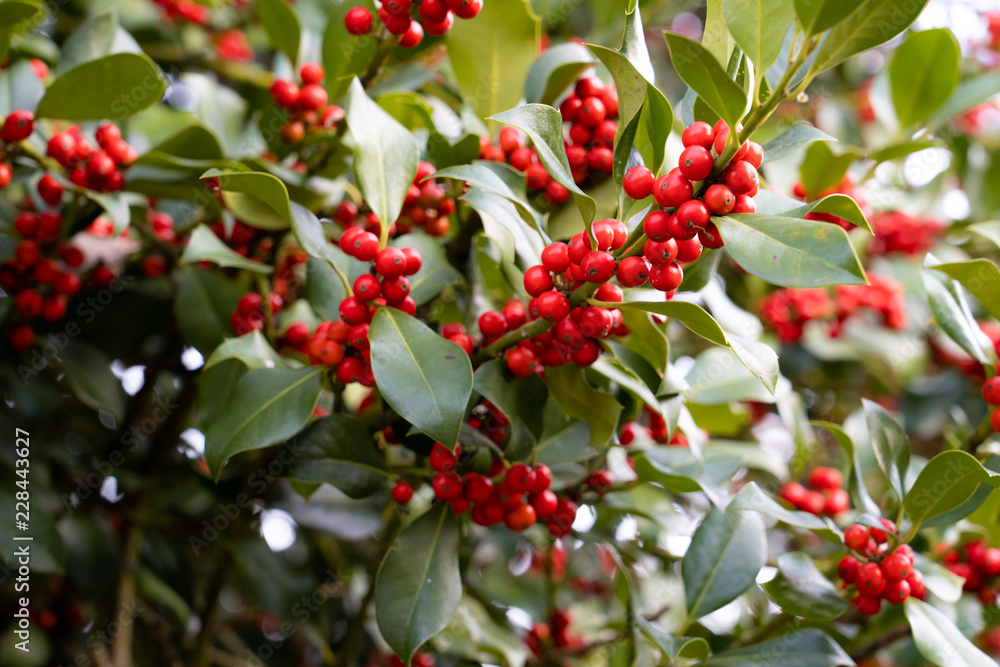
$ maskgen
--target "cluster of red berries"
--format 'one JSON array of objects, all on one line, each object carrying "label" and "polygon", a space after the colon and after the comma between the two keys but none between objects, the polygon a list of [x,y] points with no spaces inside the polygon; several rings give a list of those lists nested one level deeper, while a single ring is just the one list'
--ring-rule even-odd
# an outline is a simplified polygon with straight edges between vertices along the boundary
[{"label": "cluster of red berries", "polygon": [[[240,336],[256,331],[263,331],[265,324],[265,308],[263,297],[254,291],[243,295],[238,301],[236,309],[231,316],[230,323],[234,331]],[[284,304],[283,299],[276,292],[270,292],[269,297],[269,304],[272,315],[279,313]]]},{"label": "cluster of red berries", "polygon": [[480,159],[497,162],[506,162],[525,175],[527,189],[532,192],[543,192],[549,204],[558,205],[565,203],[571,196],[570,191],[552,178],[545,168],[540,162],[536,148],[527,146],[524,134],[519,129],[506,125],[498,132],[498,142],[495,146],[486,135],[480,136]]},{"label": "cluster of red berries", "polygon": [[685,447],[690,447],[688,439],[680,430],[675,430],[674,434],[670,436],[668,426],[664,417],[647,406],[644,406],[644,424],[640,421],[629,421],[624,424],[619,434],[619,440],[620,444],[627,447],[643,439],[651,440],[655,444]]},{"label": "cluster of red berries", "polygon": [[[121,190],[125,184],[123,169],[134,163],[138,156],[137,150],[123,139],[119,128],[112,123],[100,125],[94,134],[99,147],[95,149],[87,138],[83,137],[78,126],[73,126],[52,136],[47,143],[47,154],[67,170],[70,182],[79,187],[105,192]],[[62,197],[62,187],[47,175],[39,182],[39,194],[51,205],[57,204]],[[42,190],[45,179],[50,179],[47,188],[50,192],[48,199]]]},{"label": "cluster of red berries", "polygon": [[287,110],[290,118],[281,126],[280,133],[285,141],[291,144],[301,143],[305,138],[308,129],[336,130],[336,124],[344,118],[344,110],[336,105],[328,105],[328,95],[321,83],[325,77],[325,72],[322,66],[313,62],[307,62],[299,68],[299,77],[302,83],[301,87],[291,80],[278,79],[273,82],[270,88],[270,95],[277,106]]},{"label": "cluster of red berries", "polygon": [[[455,199],[450,197],[438,181],[429,177],[436,172],[436,167],[428,162],[420,161],[414,179],[408,190],[400,216],[392,225],[389,231],[389,238],[410,232],[418,227],[431,236],[444,236],[450,229],[450,216],[456,212],[457,206]],[[358,206],[350,201],[346,200],[337,205],[333,218],[345,228],[360,227],[378,236],[381,226],[377,216],[372,211],[360,211]]]},{"label": "cluster of red berries", "polygon": [[[34,127],[34,118],[31,112],[24,110],[13,110],[0,125],[0,140],[7,144],[14,144],[27,138],[32,134]],[[0,164],[0,189],[7,188],[12,178],[12,164],[3,160]]]},{"label": "cluster of red berries", "polygon": [[13,324],[8,332],[8,339],[14,350],[25,351],[34,343],[35,333],[29,322],[39,318],[49,323],[62,319],[66,311],[67,299],[82,288],[81,277],[72,269],[78,269],[84,262],[84,255],[79,249],[59,242],[63,221],[60,212],[46,211],[40,214],[24,211],[14,220],[14,230],[21,238],[15,249],[14,257],[0,264],[0,285],[13,299],[14,309],[23,321]]},{"label": "cluster of red berries", "polygon": [[843,484],[843,477],[841,472],[835,468],[829,467],[816,467],[810,473],[807,480],[810,489],[797,482],[788,482],[779,490],[779,497],[798,509],[818,516],[823,515],[834,517],[850,510],[850,498],[846,490],[842,488]]},{"label": "cluster of red berries", "polygon": [[875,236],[869,247],[869,252],[874,255],[886,255],[894,253],[901,253],[909,256],[922,255],[931,248],[945,227],[942,223],[934,219],[911,216],[899,211],[894,211],[875,215],[871,221]]},{"label": "cluster of red berries", "polygon": [[[451,450],[436,442],[428,458],[429,466],[437,472],[431,480],[431,485],[438,500],[449,502],[454,513],[461,514],[471,510],[471,518],[476,524],[488,527],[502,522],[512,531],[524,531],[540,520],[545,520],[549,532],[554,538],[568,535],[576,518],[577,504],[566,498],[559,498],[549,488],[553,480],[551,471],[543,464],[537,464],[533,467],[522,463],[515,464],[507,468],[495,459],[486,475],[472,472],[461,475],[454,469],[458,466],[461,446]],[[407,504],[414,494],[413,487],[405,481],[399,481],[392,490],[392,497],[399,504]]]},{"label": "cluster of red berries", "polygon": [[200,25],[207,25],[209,18],[209,9],[207,5],[201,4],[192,0],[151,0],[162,8],[165,18],[171,21],[183,21]]},{"label": "cluster of red berries", "polygon": [[[436,667],[436,661],[432,654],[421,652],[416,652],[413,656],[410,662],[410,667]],[[390,659],[390,663],[391,667],[406,667],[405,661],[394,654]],[[370,665],[367,667],[377,667],[377,665]]]},{"label": "cluster of red berries", "polygon": [[[378,18],[388,32],[399,37],[399,45],[405,48],[414,48],[420,44],[425,33],[435,36],[443,35],[453,28],[455,16],[464,19],[471,19],[479,14],[483,6],[483,0],[383,0],[378,11]],[[345,14],[345,27],[350,34],[357,36],[366,35],[372,31],[373,19],[370,11],[363,7],[354,7]],[[419,19],[412,16],[412,9],[414,5],[418,6]]]},{"label": "cluster of red berries", "polygon": [[942,562],[948,570],[964,579],[964,590],[977,594],[983,605],[996,605],[1000,594],[1000,549],[987,546],[983,541],[979,540],[961,545],[957,548],[947,551],[942,558]]},{"label": "cluster of red berries", "polygon": [[678,160],[678,167],[658,178],[645,166],[635,166],[626,173],[622,188],[632,199],[641,200],[652,195],[657,205],[665,210],[651,210],[644,222],[649,239],[658,242],[691,240],[697,237],[704,247],[719,248],[724,244],[710,216],[734,213],[752,213],[757,210],[753,199],[759,188],[758,170],[763,160],[763,151],[757,143],[748,140],[741,145],[723,173],[714,178],[715,158],[723,153],[729,140],[730,128],[721,119],[714,127],[702,121],[695,121],[682,132],[682,142],[685,147]]},{"label": "cluster of red berries", "polygon": [[273,249],[273,239],[269,237],[266,231],[248,225],[238,220],[235,221],[229,233],[226,232],[225,226],[222,220],[217,220],[208,226],[215,235],[239,255],[246,257],[265,259]]},{"label": "cluster of red berries", "polygon": [[839,561],[837,570],[845,589],[853,585],[858,594],[851,600],[860,612],[867,615],[875,615],[880,611],[882,599],[894,604],[901,604],[912,595],[916,599],[924,600],[926,593],[921,573],[914,568],[914,553],[910,545],[904,544],[889,552],[888,548],[889,534],[896,532],[894,523],[886,519],[880,519],[883,528],[868,527],[854,523],[844,533],[844,543],[852,552]]},{"label": "cluster of red berries", "polygon": [[571,650],[582,645],[583,641],[581,636],[570,630],[572,619],[567,610],[557,609],[551,614],[549,623],[541,622],[535,622],[529,632],[524,638],[525,645],[536,655],[542,655],[547,649],[552,647],[567,650]]},{"label": "cluster of red berries", "polygon": [[254,56],[254,52],[244,32],[235,28],[218,33],[213,40],[216,53],[221,59],[240,62],[248,62],[253,60]]},{"label": "cluster of red berries", "polygon": [[869,285],[845,285],[836,287],[832,298],[826,288],[785,288],[774,291],[760,301],[759,310],[761,317],[778,335],[783,342],[796,342],[803,336],[805,325],[812,320],[828,320],[828,334],[832,337],[838,337],[841,333],[846,320],[866,310],[879,314],[885,326],[897,330],[905,328],[907,321],[905,306],[905,292],[901,285],[893,278],[868,272]]},{"label": "cluster of red berries", "polygon": [[[991,378],[985,381],[982,387],[982,395],[987,404],[991,406],[1000,406],[1000,364],[997,368],[998,375]],[[1000,432],[1000,407],[996,407],[991,414],[990,421],[991,428],[996,432]]]},{"label": "cluster of red berries", "polygon": [[[810,198],[801,182],[797,183],[793,186],[793,195],[807,202],[814,201],[835,194],[843,194],[853,198],[867,218],[871,216],[866,200],[857,188],[853,178],[849,175],[845,175],[840,183],[821,192],[815,198]],[[855,227],[853,223],[832,214],[819,212],[811,212],[803,217],[806,219],[836,224],[849,231]]]}]

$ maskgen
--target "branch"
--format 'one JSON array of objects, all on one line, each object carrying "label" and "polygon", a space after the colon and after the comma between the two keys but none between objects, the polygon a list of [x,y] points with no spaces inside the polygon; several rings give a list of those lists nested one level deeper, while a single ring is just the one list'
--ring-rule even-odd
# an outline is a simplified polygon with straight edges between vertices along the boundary
[{"label": "branch", "polygon": [[850,656],[855,662],[860,663],[873,656],[879,651],[910,635],[911,631],[909,624],[903,624],[897,627],[851,653]]}]

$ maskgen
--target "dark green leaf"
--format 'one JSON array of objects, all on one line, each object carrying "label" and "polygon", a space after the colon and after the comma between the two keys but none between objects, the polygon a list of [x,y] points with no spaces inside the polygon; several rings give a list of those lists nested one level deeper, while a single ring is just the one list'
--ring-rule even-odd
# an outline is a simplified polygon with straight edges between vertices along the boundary
[{"label": "dark green leaf", "polygon": [[839,645],[821,630],[810,628],[782,636],[743,648],[720,653],[707,661],[706,667],[759,667],[764,664],[771,667],[852,667],[856,664]]},{"label": "dark green leaf", "polygon": [[508,377],[505,363],[499,359],[482,364],[476,371],[474,377],[474,389],[495,405],[509,419],[522,421],[536,439],[541,438],[543,427],[543,413],[540,407],[545,404],[547,397],[546,386],[536,374],[526,378],[514,378]]},{"label": "dark green leaf", "polygon": [[[509,201],[516,209],[521,218],[535,230],[541,232],[537,215],[525,199],[523,195],[515,190],[495,171],[489,168],[482,162],[469,165],[459,165],[440,170],[434,173],[435,178],[440,178],[460,180],[484,192],[501,197]],[[501,216],[493,215],[499,221]]]},{"label": "dark green leaf", "polygon": [[244,269],[265,274],[273,272],[273,266],[253,261],[237,253],[222,241],[203,223],[194,229],[180,259],[180,263],[195,263],[203,261],[208,261],[223,267],[231,267]]},{"label": "dark green leaf", "polygon": [[461,602],[462,590],[458,556],[460,538],[458,520],[446,503],[441,503],[404,528],[379,568],[375,586],[375,600],[376,616],[381,634],[392,649],[408,664],[413,654],[421,645],[447,625]]},{"label": "dark green leaf", "polygon": [[913,639],[921,655],[932,664],[941,667],[995,667],[996,663],[978,648],[959,630],[948,616],[926,603],[911,597],[904,604],[905,615],[911,626]]},{"label": "dark green leaf", "polygon": [[729,77],[722,65],[698,43],[685,36],[665,31],[665,36],[671,55],[675,70],[680,78],[695,91],[702,100],[731,127],[735,127],[737,122],[742,116],[747,103],[747,96],[737,83]]},{"label": "dark green leaf", "polygon": [[845,148],[841,154],[835,154],[827,142],[818,142],[812,144],[808,149],[800,170],[803,187],[810,198],[815,198],[822,192],[840,183],[852,163],[860,156],[854,149]]},{"label": "dark green leaf", "polygon": [[175,311],[179,326],[186,342],[198,349],[203,355],[207,355],[219,345],[223,339],[232,333],[229,321],[243,290],[217,273],[187,266],[179,272]]},{"label": "dark green leaf", "polygon": [[783,132],[763,146],[765,162],[783,157],[811,143],[818,141],[836,141],[836,139],[825,133],[806,121],[800,121],[793,124]]},{"label": "dark green leaf", "polygon": [[73,392],[83,404],[95,410],[103,410],[121,419],[125,412],[125,396],[120,380],[110,371],[110,360],[102,351],[73,339],[60,353],[68,385]]},{"label": "dark green leaf", "polygon": [[217,177],[226,203],[240,219],[254,226],[264,229],[286,229],[290,224],[292,217],[287,189],[280,179],[270,174],[262,172],[241,172],[221,171],[213,169],[206,172],[201,178]]},{"label": "dark green leaf", "polygon": [[288,470],[287,477],[302,481],[317,483],[326,483],[336,487],[352,498],[363,498],[371,495],[385,486],[389,476],[383,456],[379,454],[366,426],[354,416],[339,414],[334,414],[314,423],[289,445],[295,461]]},{"label": "dark green leaf", "polygon": [[765,561],[766,553],[766,538],[763,523],[755,512],[729,510],[724,513],[712,507],[695,532],[683,561],[682,570],[688,619],[697,619],[731,602],[752,585]]},{"label": "dark green leaf", "polygon": [[782,217],[803,218],[809,213],[828,213],[844,219],[873,234],[869,223],[860,207],[854,199],[847,195],[837,193],[829,195],[805,204],[799,201],[771,191],[759,191],[755,198],[758,214],[777,215]]},{"label": "dark green leaf", "polygon": [[204,370],[206,371],[228,360],[238,360],[250,370],[273,367],[285,367],[285,360],[272,348],[263,334],[256,330],[245,335],[234,338],[228,338],[212,352],[205,363]]},{"label": "dark green leaf", "polygon": [[549,391],[566,414],[575,418],[585,420],[590,427],[590,446],[597,448],[603,448],[607,446],[615,432],[622,407],[611,395],[594,388],[587,383],[581,368],[574,366],[547,367],[544,380]]},{"label": "dark green leaf", "polygon": [[893,103],[902,126],[906,127],[927,119],[934,111],[941,107],[956,88],[960,75],[961,54],[957,40],[948,28],[940,28],[911,33],[903,44],[897,49],[889,69],[889,76]]},{"label": "dark green leaf", "polygon": [[685,657],[703,663],[708,657],[710,650],[708,643],[705,639],[698,637],[675,637],[663,631],[639,615],[636,619],[636,625],[644,635],[658,647],[672,662]]},{"label": "dark green leaf", "polygon": [[921,273],[930,308],[936,322],[949,337],[977,361],[983,364],[988,364],[996,360],[993,344],[984,333],[973,315],[965,296],[957,281],[936,272],[925,270]]},{"label": "dark green leaf", "polygon": [[730,255],[746,271],[774,284],[789,287],[812,287],[841,284],[866,284],[866,277],[858,256],[845,231],[838,225],[822,222],[805,221],[788,217],[753,214],[736,214],[712,219],[717,225]]},{"label": "dark green leaf", "polygon": [[347,122],[355,142],[354,172],[357,183],[366,201],[381,222],[388,225],[398,218],[408,189],[414,178],[419,160],[419,150],[413,135],[368,97],[359,81],[355,79],[351,84],[346,109]]},{"label": "dark green leaf", "polygon": [[780,555],[778,559],[779,575],[762,586],[773,601],[785,611],[794,615],[813,620],[831,621],[847,611],[848,603],[833,584],[825,578],[815,566],[810,556],[802,552],[791,552]]},{"label": "dark green leaf", "polygon": [[107,119],[124,119],[160,101],[166,89],[164,78],[152,60],[145,55],[133,53],[118,53],[87,62],[66,72],[51,83],[38,105],[35,116],[40,117],[77,121]]},{"label": "dark green leaf", "polygon": [[343,282],[328,262],[311,257],[307,262],[306,269],[306,298],[317,314],[328,320],[339,320],[339,306],[341,302],[348,294]]},{"label": "dark green leaf", "polygon": [[565,90],[577,80],[579,76],[593,65],[594,60],[587,48],[582,45],[574,43],[564,43],[549,48],[536,59],[529,70],[525,81],[524,94],[526,102],[552,105]]},{"label": "dark green leaf", "polygon": [[443,338],[415,318],[393,308],[378,309],[371,323],[369,333],[372,369],[383,397],[398,414],[429,436],[449,448],[454,448],[472,389],[473,375],[468,356],[461,347]]},{"label": "dark green leaf", "polygon": [[806,512],[787,510],[766,493],[753,481],[741,488],[728,506],[728,510],[742,510],[758,512],[770,516],[787,525],[806,529],[838,544],[842,542],[842,535],[830,521]]},{"label": "dark green leaf", "polygon": [[881,512],[878,504],[872,499],[864,483],[864,477],[861,466],[859,455],[853,441],[848,433],[839,425],[830,422],[820,421],[813,421],[813,425],[823,428],[833,436],[844,449],[848,459],[851,463],[846,480],[846,487],[851,494],[854,505],[864,511],[877,516]]},{"label": "dark green leaf", "polygon": [[[755,72],[760,76],[776,61],[780,52],[785,31],[791,22],[793,14],[792,0],[723,0],[723,7],[726,26],[738,45],[754,65]],[[828,4],[833,4],[837,0],[833,0]]]},{"label": "dark green leaf", "polygon": [[995,488],[1000,486],[1000,474],[986,469],[974,456],[959,450],[949,450],[934,456],[924,467],[903,499],[903,506],[907,515],[916,526],[935,517],[948,512],[965,503],[978,489],[980,484],[989,484]]},{"label": "dark green leaf", "polygon": [[410,295],[419,306],[438,296],[444,288],[453,285],[464,283],[464,278],[460,272],[448,263],[444,249],[434,238],[422,233],[414,233],[397,237],[392,241],[391,246],[416,248],[422,256],[421,270],[408,278],[411,284]]},{"label": "dark green leaf", "polygon": [[915,141],[906,141],[888,145],[871,153],[870,157],[877,163],[893,160],[930,148],[936,147],[938,144],[931,140],[917,140]]},{"label": "dark green leaf", "polygon": [[298,17],[292,5],[284,0],[257,0],[254,4],[261,23],[269,37],[272,46],[286,55],[293,67],[297,64],[301,29]]},{"label": "dark green leaf", "polygon": [[205,458],[214,478],[218,480],[223,464],[231,457],[242,452],[259,449],[283,442],[297,434],[311,416],[320,394],[323,367],[308,367],[300,369],[286,369],[264,368],[251,371],[242,376],[228,400],[226,407],[206,431]]},{"label": "dark green leaf", "polygon": [[905,496],[905,479],[910,459],[910,447],[908,439],[900,426],[882,406],[867,399],[863,399],[865,418],[877,463],[900,500]]},{"label": "dark green leaf", "polygon": [[985,308],[996,318],[1000,318],[1000,270],[995,263],[987,259],[975,259],[967,261],[935,265],[933,268],[955,279],[983,304]]},{"label": "dark green leaf", "polygon": [[563,121],[559,111],[549,106],[538,104],[527,104],[491,116],[492,120],[517,127],[527,133],[534,144],[540,160],[553,179],[571,191],[584,220],[588,224],[593,221],[596,211],[596,202],[575,184],[566,154],[563,133]]},{"label": "dark green leaf", "polygon": [[323,39],[322,59],[326,76],[325,85],[331,102],[338,101],[347,91],[354,77],[363,75],[369,67],[376,54],[379,43],[373,35],[355,36],[347,32],[344,19],[347,12],[357,6],[366,8],[374,15],[376,11],[373,0],[353,0],[334,3],[331,8],[326,30]]},{"label": "dark green leaf", "polygon": [[861,4],[862,0],[795,0],[794,5],[796,18],[807,36],[815,35],[830,29],[841,22]]}]

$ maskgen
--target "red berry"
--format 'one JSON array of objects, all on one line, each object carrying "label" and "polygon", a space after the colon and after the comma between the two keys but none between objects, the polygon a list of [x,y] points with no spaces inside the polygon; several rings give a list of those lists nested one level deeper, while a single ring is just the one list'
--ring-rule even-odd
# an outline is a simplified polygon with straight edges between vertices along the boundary
[{"label": "red berry", "polygon": [[311,111],[316,111],[325,107],[328,101],[328,96],[326,91],[320,84],[312,83],[303,86],[300,92],[298,104],[301,108]]},{"label": "red berry", "polygon": [[355,235],[350,246],[353,256],[360,261],[371,261],[376,257],[378,250],[379,240],[373,233],[365,231]]},{"label": "red berry", "polygon": [[569,299],[557,291],[551,290],[541,293],[537,298],[536,306],[540,317],[548,322],[557,322],[563,320],[569,315],[570,309]]},{"label": "red berry", "polygon": [[348,32],[353,35],[358,36],[367,34],[371,31],[373,19],[369,10],[363,7],[354,7],[347,12],[345,16],[345,26]]},{"label": "red berry", "polygon": [[991,428],[996,432],[1000,432],[1000,408],[996,408],[991,415],[990,422]]},{"label": "red berry", "polygon": [[837,516],[844,513],[850,509],[850,497],[846,490],[842,489],[836,489],[834,490],[825,492],[825,503],[823,513],[830,516]]},{"label": "red berry", "polygon": [[463,488],[462,481],[458,474],[452,471],[437,473],[432,480],[432,487],[437,498],[441,500],[451,501],[462,497]]},{"label": "red berry", "polygon": [[800,507],[801,510],[815,515],[820,515],[824,512],[826,504],[826,498],[822,493],[815,491],[806,491],[802,500]]},{"label": "red berry", "polygon": [[[270,93],[276,105],[281,107],[288,108],[294,107],[299,102],[300,91],[299,87],[293,82],[286,80],[278,79],[270,86]],[[355,8],[366,12],[363,8]],[[351,16],[349,11],[348,16]]]},{"label": "red berry", "polygon": [[68,132],[60,132],[53,135],[49,140],[47,144],[47,155],[55,160],[65,167],[72,160],[76,142],[75,137]]},{"label": "red berry", "polygon": [[41,250],[37,241],[30,239],[23,239],[17,246],[15,252],[18,261],[27,266],[32,266],[41,260]]},{"label": "red berry", "polygon": [[428,458],[429,464],[435,471],[448,471],[452,470],[457,466],[460,449],[456,446],[456,450],[451,450],[440,443],[435,443]]},{"label": "red berry", "polygon": [[580,315],[578,323],[583,334],[588,337],[593,338],[602,338],[608,336],[613,326],[612,316],[608,309],[599,307],[586,307]]},{"label": "red berry", "polygon": [[409,297],[411,286],[409,279],[404,276],[396,276],[392,278],[385,278],[382,282],[382,295],[391,306],[397,306],[405,299]]},{"label": "red berry", "polygon": [[530,491],[536,495],[550,488],[553,481],[553,477],[552,472],[547,465],[539,463],[534,466],[534,483]]},{"label": "red berry", "polygon": [[[888,540],[888,536],[887,532],[877,528],[871,528],[869,532],[871,536],[877,544],[885,544]],[[879,521],[888,532],[895,532],[895,524],[891,521],[882,517]]]},{"label": "red berry", "polygon": [[845,546],[855,551],[862,551],[868,543],[869,537],[868,529],[864,526],[859,524],[853,524],[845,530],[844,537]]},{"label": "red berry", "polygon": [[42,307],[42,298],[36,290],[32,289],[25,289],[17,295],[15,302],[16,309],[21,316],[29,319],[37,317],[41,313]]},{"label": "red berry", "polygon": [[747,141],[747,151],[744,159],[752,165],[755,169],[759,169],[763,161],[763,150],[760,145],[753,141]]},{"label": "red berry", "polygon": [[594,295],[597,300],[604,302],[612,302],[619,303],[624,300],[624,294],[620,286],[608,283],[610,284],[604,284],[595,291]]},{"label": "red berry", "polygon": [[81,287],[81,281],[77,275],[70,273],[61,273],[56,279],[53,285],[56,293],[69,296],[78,292]]},{"label": "red berry", "polygon": [[577,121],[589,127],[595,127],[606,118],[607,112],[603,102],[598,96],[591,96],[584,99],[576,118]]},{"label": "red berry", "polygon": [[651,195],[654,180],[654,176],[651,170],[643,166],[639,165],[631,168],[625,174],[622,185],[625,192],[630,198],[637,200],[644,199]]},{"label": "red berry", "polygon": [[553,280],[551,275],[545,267],[541,265],[536,265],[527,269],[524,275],[523,283],[527,293],[533,297],[537,297],[544,292],[553,288]]},{"label": "red berry", "polygon": [[690,181],[700,181],[705,179],[711,174],[714,164],[713,158],[709,150],[699,145],[694,145],[685,149],[681,154],[678,163],[681,174]]},{"label": "red berry", "polygon": [[412,4],[411,0],[386,0],[382,4],[386,11],[393,15],[401,15],[408,12]]},{"label": "red berry", "polygon": [[636,257],[628,257],[620,261],[617,270],[617,278],[620,284],[625,287],[639,287],[647,282],[649,274],[649,265],[644,257]]},{"label": "red berry", "polygon": [[612,173],[613,169],[614,156],[612,151],[609,147],[596,146],[588,151],[587,156],[589,168],[599,173],[608,174]]},{"label": "red berry", "polygon": [[401,249],[393,247],[387,247],[376,254],[375,261],[375,267],[377,272],[384,277],[389,278],[403,275],[406,271],[407,265],[407,257]]},{"label": "red berry", "polygon": [[585,339],[584,335],[578,323],[569,317],[558,322],[552,330],[553,338],[573,349],[577,349],[584,343]]},{"label": "red berry", "polygon": [[571,94],[560,106],[560,111],[563,121],[571,123],[575,121],[578,113],[583,104],[582,100]]},{"label": "red berry", "polygon": [[511,466],[506,472],[503,484],[505,489],[513,493],[522,493],[530,491],[533,487],[535,482],[535,472],[531,467],[522,463]]},{"label": "red berry", "polygon": [[533,352],[524,348],[517,347],[508,350],[506,354],[506,360],[508,368],[514,376],[523,378],[531,375],[535,370],[536,358]]},{"label": "red berry", "polygon": [[654,266],[650,271],[649,282],[656,289],[665,292],[669,292],[678,288],[683,280],[683,271],[679,265],[675,262],[666,266]]},{"label": "red berry", "polygon": [[50,173],[45,173],[37,184],[37,191],[42,200],[51,206],[55,206],[60,203],[64,190],[63,186],[58,183]]},{"label": "red berry", "polygon": [[736,195],[736,199],[735,204],[731,212],[734,213],[755,213],[757,209],[756,204],[752,197],[745,195]]},{"label": "red berry", "polygon": [[731,189],[734,194],[742,194],[755,193],[758,187],[758,175],[756,170],[748,161],[742,160],[730,164],[725,171],[725,177],[726,185]]},{"label": "red berry", "polygon": [[910,587],[910,594],[917,599],[923,600],[926,592],[923,582],[922,574],[917,569],[912,569],[905,580]]},{"label": "red berry", "polygon": [[871,597],[875,597],[881,594],[884,590],[886,581],[881,568],[877,563],[871,562],[860,565],[854,582],[856,587],[864,596]]},{"label": "red berry", "polygon": [[815,489],[820,490],[830,490],[842,488],[843,482],[843,477],[840,471],[835,468],[827,467],[818,467],[811,470],[808,480],[809,484]]},{"label": "red berry", "polygon": [[551,177],[543,165],[536,163],[528,166],[525,171],[525,179],[526,185],[530,190],[535,191],[544,190],[551,180]]},{"label": "red berry", "polygon": [[504,519],[505,524],[510,529],[516,531],[523,531],[535,523],[537,518],[535,510],[533,506],[529,504],[520,504],[506,513]]},{"label": "red berry", "polygon": [[554,513],[558,506],[558,497],[551,491],[546,489],[539,492],[536,492],[531,495],[529,501],[535,512],[538,519],[546,519]]},{"label": "red berry", "polygon": [[[444,18],[440,21],[434,21],[424,18],[423,27],[427,34],[435,36],[441,36],[451,30],[454,25],[454,15],[448,10]],[[421,3],[421,11],[427,2]]]},{"label": "red berry", "polygon": [[32,134],[34,127],[34,117],[32,112],[18,109],[11,112],[6,118],[0,131],[0,139],[9,143],[23,140]]},{"label": "red berry", "polygon": [[480,316],[478,323],[480,332],[487,338],[496,338],[507,332],[507,324],[503,314],[497,311],[487,311]]},{"label": "red berry", "polygon": [[663,242],[658,242],[650,240],[644,244],[644,258],[655,267],[664,267],[669,265],[676,260],[678,253],[678,243],[671,238]]},{"label": "red berry", "polygon": [[[694,238],[698,231],[705,228],[710,223],[710,213],[704,202],[692,199],[681,204],[675,214],[678,230],[668,224],[668,229],[677,240],[684,240]],[[675,233],[682,230],[681,234]]]},{"label": "red berry", "polygon": [[[597,240],[597,250],[609,250],[612,246],[614,242],[614,230],[609,219],[595,221],[591,227],[592,236]],[[584,240],[592,249],[592,241],[590,237],[585,235]]]},{"label": "red berry", "polygon": [[692,198],[693,192],[691,182],[679,174],[669,174],[659,178],[654,182],[653,195],[656,201],[660,206],[667,207],[675,207]]},{"label": "red berry", "polygon": [[542,265],[549,271],[556,274],[560,274],[570,267],[569,247],[565,243],[559,242],[555,242],[545,247],[542,251],[541,255]]},{"label": "red berry", "polygon": [[22,352],[28,349],[34,344],[35,338],[35,334],[31,326],[25,323],[18,323],[11,326],[8,332],[8,340],[12,348]]},{"label": "red berry", "polygon": [[892,604],[901,604],[911,595],[911,589],[909,584],[904,580],[898,581],[891,581],[887,583],[882,593],[882,597]]},{"label": "red berry", "polygon": [[610,472],[605,470],[601,470],[593,473],[587,478],[586,483],[589,488],[602,492],[607,490],[614,484],[614,479]]},{"label": "red berry", "polygon": [[476,473],[471,473],[465,476],[464,494],[466,498],[475,503],[486,503],[494,493],[494,484],[490,478]]},{"label": "red berry", "polygon": [[66,300],[64,296],[50,295],[43,300],[42,311],[42,318],[49,322],[53,322],[59,320],[65,315],[66,309]]},{"label": "red berry", "polygon": [[481,11],[483,4],[482,0],[446,0],[449,8],[459,17],[465,19],[470,19],[475,17]]},{"label": "red berry", "polygon": [[845,583],[853,583],[860,567],[858,560],[854,556],[848,555],[843,557],[838,564],[838,574]]},{"label": "red berry", "polygon": [[1000,376],[996,376],[984,382],[982,389],[982,395],[984,400],[991,405],[1000,405]]},{"label": "red berry", "polygon": [[401,35],[399,43],[404,48],[415,48],[423,40],[424,32],[422,25],[417,21],[411,21],[406,32]]},{"label": "red berry", "polygon": [[853,601],[860,612],[866,615],[872,616],[878,613],[881,608],[881,599],[878,597],[872,597],[864,595],[860,595],[853,600]]},{"label": "red berry", "polygon": [[725,215],[732,211],[735,204],[735,195],[727,186],[719,184],[714,184],[708,188],[705,194],[705,203],[710,211],[716,215]]},{"label": "red berry", "polygon": [[671,238],[667,225],[670,216],[663,211],[658,210],[654,210],[647,215],[643,222],[643,230],[647,237],[656,242],[666,241]]},{"label": "red berry", "polygon": [[364,323],[369,321],[370,315],[369,307],[356,297],[348,297],[341,301],[339,308],[340,317],[349,325],[355,325]]},{"label": "red berry", "polygon": [[615,259],[610,253],[598,250],[590,252],[584,259],[581,265],[587,281],[593,283],[604,283],[608,281],[615,272],[616,266]]},{"label": "red berry", "polygon": [[891,582],[899,582],[905,580],[909,573],[911,568],[911,564],[906,556],[900,553],[892,553],[882,561],[882,570],[886,579]]},{"label": "red berry", "polygon": [[715,133],[711,125],[702,121],[696,121],[682,131],[682,142],[685,147],[698,146],[708,149],[711,148]]},{"label": "red berry", "polygon": [[312,84],[318,84],[324,79],[325,75],[323,67],[317,63],[313,62],[307,62],[300,67],[299,74],[300,78],[303,84],[307,85]]},{"label": "red berry", "polygon": [[503,307],[502,312],[506,320],[507,326],[507,330],[511,331],[520,327],[527,321],[527,314],[523,303],[516,299],[510,299]]},{"label": "red berry", "polygon": [[375,300],[380,294],[381,290],[381,284],[377,278],[369,274],[362,274],[355,280],[353,288],[353,293],[355,297],[364,303],[368,303]]}]

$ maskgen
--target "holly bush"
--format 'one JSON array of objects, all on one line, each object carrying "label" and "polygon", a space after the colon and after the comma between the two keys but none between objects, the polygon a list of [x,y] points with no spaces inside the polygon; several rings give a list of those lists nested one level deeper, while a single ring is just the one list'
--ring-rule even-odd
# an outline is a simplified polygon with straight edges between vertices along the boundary
[{"label": "holly bush", "polygon": [[113,0],[0,1],[0,232],[3,545],[3,665],[52,665],[629,666],[987,666],[1000,654],[1000,379],[1000,193],[1000,14],[928,0],[710,0],[706,3],[610,0]]}]

